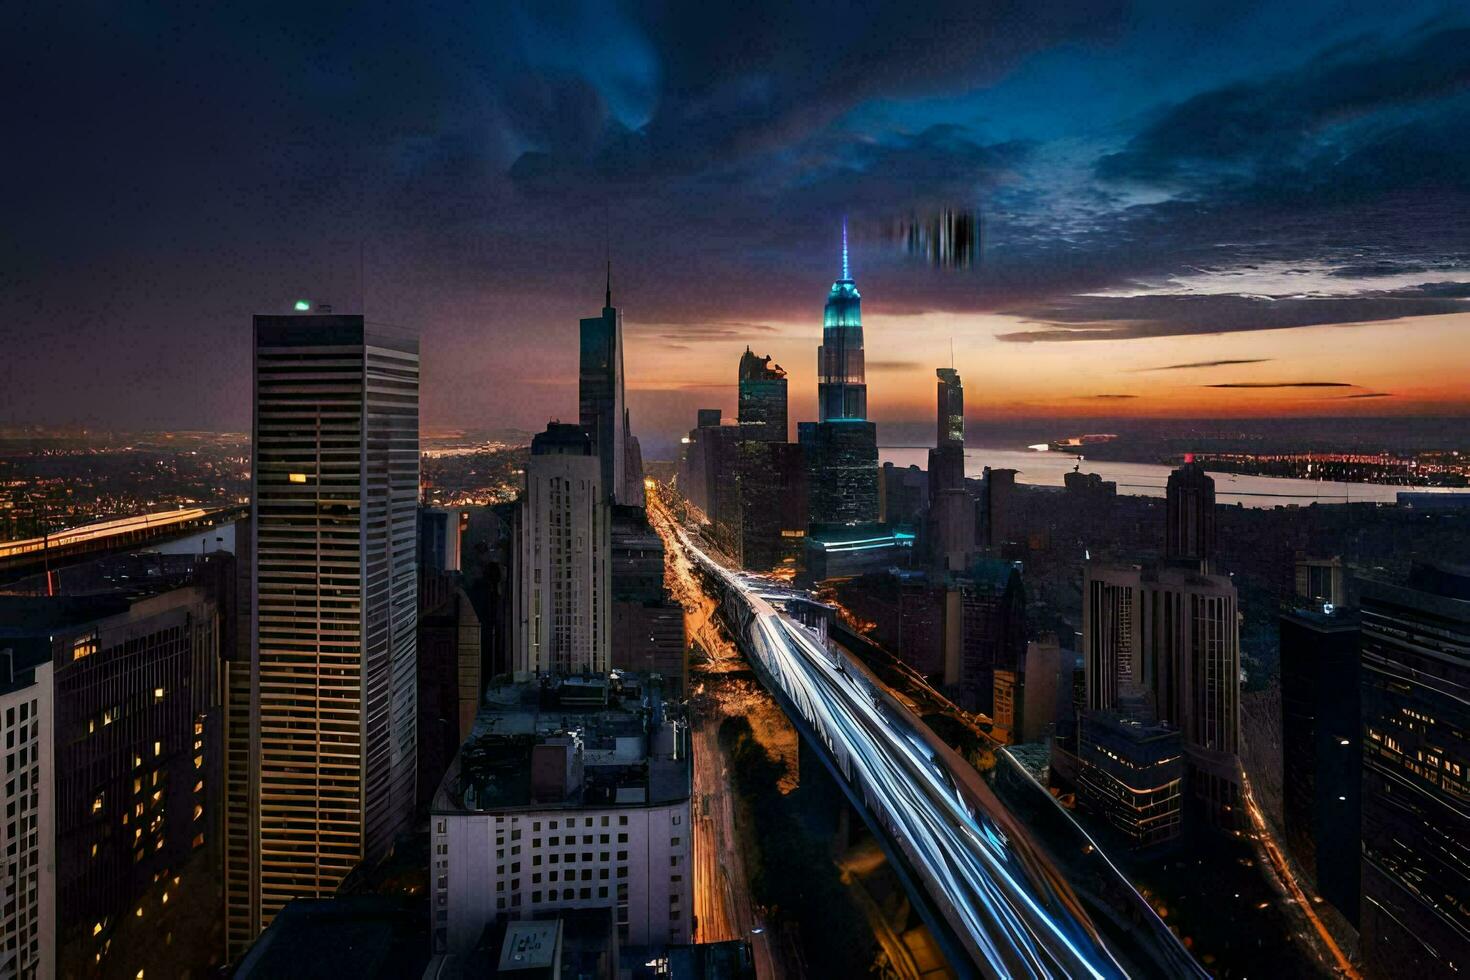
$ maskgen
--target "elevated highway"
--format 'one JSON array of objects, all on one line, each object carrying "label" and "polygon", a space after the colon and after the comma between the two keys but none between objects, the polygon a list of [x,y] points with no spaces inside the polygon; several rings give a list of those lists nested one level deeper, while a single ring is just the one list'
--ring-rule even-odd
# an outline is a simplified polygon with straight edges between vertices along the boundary
[{"label": "elevated highway", "polygon": [[1143,899],[1121,879],[1107,890],[1132,907],[1103,909],[1078,894],[1024,826],[1017,822],[980,776],[858,663],[780,609],[789,592],[770,581],[728,569],[698,546],[677,523],[670,522],[680,545],[718,591],[725,618],[752,667],[873,829],[924,919],[960,975],[1028,978],[1207,977]]}]

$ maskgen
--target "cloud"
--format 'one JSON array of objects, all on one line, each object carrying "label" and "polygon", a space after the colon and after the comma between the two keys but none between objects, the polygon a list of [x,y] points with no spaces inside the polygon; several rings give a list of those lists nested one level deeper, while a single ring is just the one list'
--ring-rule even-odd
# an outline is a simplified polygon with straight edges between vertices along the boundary
[{"label": "cloud", "polygon": [[1081,295],[1058,300],[1046,305],[1006,311],[1036,323],[1036,328],[996,334],[997,339],[1008,342],[1042,342],[1096,340],[1120,340],[1361,323],[1468,311],[1470,305],[1457,296],[1443,296],[1416,289],[1348,296],[1278,297],[1224,293],[1204,295],[1143,294],[1124,296]]},{"label": "cloud", "polygon": [[1177,364],[1154,367],[1134,369],[1132,373],[1154,372],[1209,368],[1215,367],[1261,363],[1266,363],[1273,359],[1265,358],[1254,358],[1252,359],[1226,359]]},{"label": "cloud", "polygon": [[1357,387],[1350,383],[1334,381],[1297,381],[1295,382],[1240,382],[1207,384],[1200,387],[1223,389],[1273,389],[1296,388],[1324,388]]},{"label": "cloud", "polygon": [[898,371],[921,370],[926,367],[925,362],[914,360],[891,360],[875,359],[865,361],[867,369],[882,371]]},{"label": "cloud", "polygon": [[[1203,92],[1163,110],[1118,152],[1101,157],[1094,168],[1103,179],[1158,184],[1189,183],[1205,179],[1226,184],[1252,183],[1267,177],[1295,177],[1277,186],[1277,192],[1293,196],[1335,187],[1336,195],[1355,194],[1369,170],[1375,171],[1372,188],[1443,182],[1470,187],[1464,168],[1451,173],[1450,160],[1466,161],[1470,138],[1446,132],[1428,143],[1418,143],[1441,111],[1461,118],[1467,108],[1461,95],[1470,83],[1470,28],[1431,25],[1397,42],[1366,36],[1333,47],[1292,70]],[[1410,146],[1431,152],[1403,152]]]},{"label": "cloud", "polygon": [[1372,399],[1394,397],[1393,393],[1385,392],[1369,392],[1365,393],[1358,393],[1340,396],[1345,399]]},{"label": "cloud", "polygon": [[1139,395],[1129,394],[1103,393],[1105,394],[1097,394],[1082,396],[1079,397],[1090,399],[1105,400],[1118,400],[1137,399]]}]

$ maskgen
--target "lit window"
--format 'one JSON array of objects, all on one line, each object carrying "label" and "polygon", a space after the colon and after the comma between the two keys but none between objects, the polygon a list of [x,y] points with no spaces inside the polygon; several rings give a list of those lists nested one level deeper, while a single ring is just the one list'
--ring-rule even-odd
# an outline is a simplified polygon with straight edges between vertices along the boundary
[{"label": "lit window", "polygon": [[302,473],[289,473],[289,482],[296,484],[302,484],[306,483],[306,474]]},{"label": "lit window", "polygon": [[165,690],[163,687],[158,687],[153,690],[155,700],[162,700],[164,696]]}]

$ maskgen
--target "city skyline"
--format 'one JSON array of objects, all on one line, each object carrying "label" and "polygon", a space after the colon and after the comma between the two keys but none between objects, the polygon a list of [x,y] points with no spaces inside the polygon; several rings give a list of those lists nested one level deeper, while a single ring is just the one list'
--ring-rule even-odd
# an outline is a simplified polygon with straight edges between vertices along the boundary
[{"label": "city skyline", "polygon": [[[870,292],[866,339],[876,422],[925,419],[930,370],[951,360],[969,381],[972,418],[1464,414],[1467,193],[1466,17],[1445,3],[1293,5],[1293,9],[1126,11],[1102,1],[1047,9],[992,4],[937,40],[896,10],[845,16],[843,42],[831,41],[828,11],[793,16],[777,46],[761,16],[597,10],[569,25],[496,8],[318,19],[299,10],[242,22],[225,12],[123,32],[73,23],[66,61],[94,68],[61,84],[56,56],[34,48],[12,62],[36,131],[9,163],[27,198],[8,202],[19,241],[1,308],[17,354],[0,367],[0,422],[242,430],[248,417],[248,386],[228,368],[248,352],[248,314],[306,298],[416,329],[424,339],[427,426],[471,426],[488,417],[534,432],[550,417],[571,418],[573,363],[566,326],[593,304],[609,249],[627,319],[628,400],[637,436],[675,437],[695,404],[735,405],[731,362],[750,343],[790,371],[795,417],[814,417],[815,380],[805,350],[820,333],[815,292],[830,280],[841,217],[851,219],[853,270]],[[891,242],[892,224],[940,207],[974,209],[984,233],[974,268],[938,269]],[[109,158],[70,154],[56,171],[54,140],[110,144]],[[822,45],[835,45],[818,76],[807,64]]]}]

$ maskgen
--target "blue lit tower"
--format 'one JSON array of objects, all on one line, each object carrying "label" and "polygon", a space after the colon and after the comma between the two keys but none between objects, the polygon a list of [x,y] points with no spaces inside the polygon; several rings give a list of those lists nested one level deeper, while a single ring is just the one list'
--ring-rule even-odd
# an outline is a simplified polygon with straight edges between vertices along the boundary
[{"label": "blue lit tower", "polygon": [[813,524],[856,524],[877,522],[879,516],[878,461],[875,425],[866,419],[866,392],[860,298],[848,266],[846,226],[844,221],[842,275],[834,282],[825,305],[823,340],[818,352],[819,422],[799,425],[800,440],[806,448],[809,470],[810,519]]},{"label": "blue lit tower", "polygon": [[833,283],[825,306],[823,342],[818,351],[819,417],[822,422],[866,419],[866,399],[865,366],[861,317],[861,297],[850,274],[846,224],[844,220],[841,277]]}]

